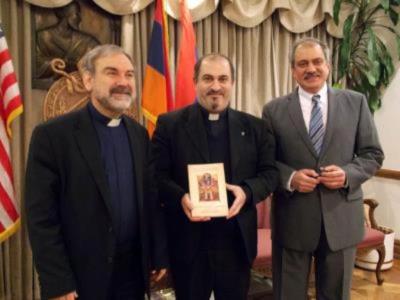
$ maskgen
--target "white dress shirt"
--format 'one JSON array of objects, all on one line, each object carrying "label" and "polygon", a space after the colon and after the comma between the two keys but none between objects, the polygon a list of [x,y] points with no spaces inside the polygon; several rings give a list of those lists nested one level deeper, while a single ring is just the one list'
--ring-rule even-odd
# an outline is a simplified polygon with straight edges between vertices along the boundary
[{"label": "white dress shirt", "polygon": [[320,97],[320,101],[321,109],[323,117],[323,123],[325,128],[326,128],[327,120],[328,104],[327,85],[325,84],[321,89],[321,90],[314,94],[311,94],[305,91],[303,88],[299,87],[298,90],[299,99],[304,121],[307,129],[307,133],[309,130],[309,125],[313,106],[312,99],[313,96],[318,94]]},{"label": "white dress shirt", "polygon": [[[323,124],[326,129],[328,110],[328,93],[327,84],[325,83],[323,87],[315,94],[311,94],[307,92],[301,87],[299,85],[298,91],[299,99],[303,117],[307,131],[308,133],[312,109],[314,104],[312,102],[312,97],[318,94],[320,97],[320,101],[321,109],[323,117]],[[291,187],[291,182],[294,175],[296,171],[293,171],[288,181],[286,187],[288,191],[295,191]]]}]

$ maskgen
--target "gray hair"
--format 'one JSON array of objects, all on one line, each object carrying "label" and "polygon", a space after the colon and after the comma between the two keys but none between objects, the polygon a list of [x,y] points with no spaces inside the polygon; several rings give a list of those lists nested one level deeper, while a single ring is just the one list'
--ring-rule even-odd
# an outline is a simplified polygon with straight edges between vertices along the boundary
[{"label": "gray hair", "polygon": [[107,56],[115,54],[122,54],[126,56],[134,66],[133,60],[129,54],[125,52],[122,48],[116,45],[112,44],[106,44],[100,45],[95,47],[89,51],[80,59],[79,64],[79,69],[84,72],[89,72],[93,76],[95,72],[95,63],[97,59]]},{"label": "gray hair", "polygon": [[305,38],[303,38],[296,41],[293,46],[290,55],[289,60],[290,58],[291,66],[294,67],[295,65],[295,54],[298,47],[302,45],[311,46],[320,46],[323,52],[325,59],[329,64],[330,62],[330,50],[326,44],[320,40],[315,38],[309,37]]}]

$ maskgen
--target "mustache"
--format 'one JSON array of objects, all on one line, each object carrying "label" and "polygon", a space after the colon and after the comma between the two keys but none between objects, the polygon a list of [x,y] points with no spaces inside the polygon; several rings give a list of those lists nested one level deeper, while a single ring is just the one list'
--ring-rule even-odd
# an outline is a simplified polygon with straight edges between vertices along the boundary
[{"label": "mustache", "polygon": [[223,91],[221,90],[212,90],[208,91],[206,95],[208,96],[217,95],[223,95]]},{"label": "mustache", "polygon": [[116,93],[121,94],[126,94],[130,96],[131,96],[132,92],[131,88],[127,87],[128,86],[124,86],[118,85],[120,86],[116,86],[110,89],[110,94]]},{"label": "mustache", "polygon": [[308,79],[314,77],[319,77],[319,74],[316,72],[308,72],[310,73],[306,73],[304,77],[306,79]]}]

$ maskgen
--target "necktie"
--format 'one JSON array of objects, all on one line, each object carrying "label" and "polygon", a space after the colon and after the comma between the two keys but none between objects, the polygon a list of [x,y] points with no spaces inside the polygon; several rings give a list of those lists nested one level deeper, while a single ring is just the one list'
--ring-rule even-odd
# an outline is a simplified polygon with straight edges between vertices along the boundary
[{"label": "necktie", "polygon": [[318,155],[319,155],[321,150],[324,136],[324,129],[323,118],[320,99],[320,95],[314,95],[312,98],[313,106],[311,114],[310,122],[309,127],[309,136],[312,144],[314,148]]}]

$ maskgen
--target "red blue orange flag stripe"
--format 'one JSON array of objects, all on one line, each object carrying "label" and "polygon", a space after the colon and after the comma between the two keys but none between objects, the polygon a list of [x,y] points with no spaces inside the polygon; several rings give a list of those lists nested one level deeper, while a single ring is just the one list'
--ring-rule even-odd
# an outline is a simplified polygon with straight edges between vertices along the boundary
[{"label": "red blue orange flag stripe", "polygon": [[172,94],[170,79],[168,53],[169,46],[168,41],[168,32],[164,7],[164,0],[157,0],[154,15],[153,27],[150,41],[147,64],[145,71],[145,75],[142,96],[142,111],[144,116],[147,120],[147,126],[150,136],[154,130],[154,129],[158,116],[172,109],[173,105]]}]

